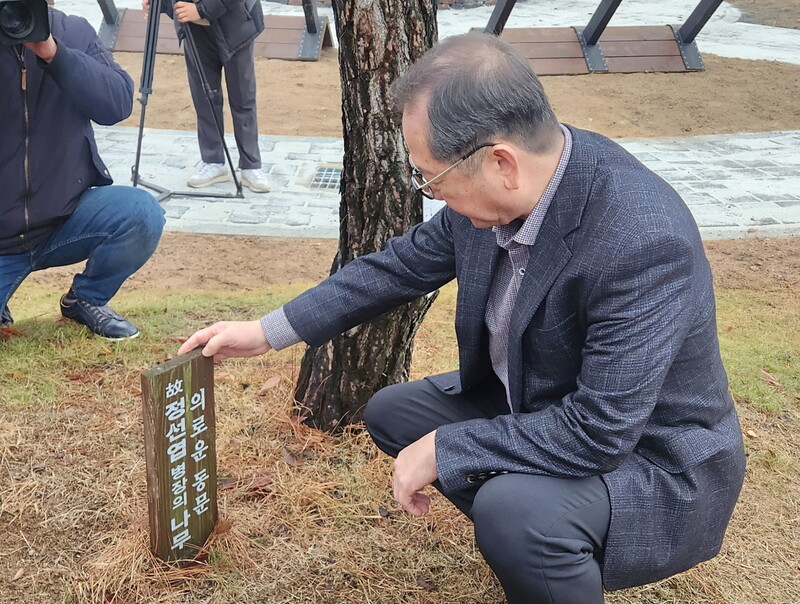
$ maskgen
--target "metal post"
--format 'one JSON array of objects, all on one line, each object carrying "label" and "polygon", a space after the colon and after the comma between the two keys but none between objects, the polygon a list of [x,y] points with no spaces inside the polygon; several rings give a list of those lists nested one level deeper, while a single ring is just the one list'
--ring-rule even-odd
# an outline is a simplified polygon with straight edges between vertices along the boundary
[{"label": "metal post", "polygon": [[584,41],[587,46],[594,46],[598,41],[622,0],[602,0],[583,32]]},{"label": "metal post", "polygon": [[498,1],[483,32],[497,36],[499,36],[504,28],[506,23],[515,4],[516,0],[498,0]]},{"label": "metal post", "polygon": [[702,0],[678,31],[681,41],[685,44],[689,44],[693,41],[722,2],[722,0]]},{"label": "metal post", "polygon": [[114,3],[114,0],[97,0],[103,14],[104,22],[110,25],[116,24],[119,13]]},{"label": "metal post", "polygon": [[319,30],[319,23],[320,23],[316,4],[316,0],[301,0],[305,15],[306,29],[309,34],[316,34]]}]

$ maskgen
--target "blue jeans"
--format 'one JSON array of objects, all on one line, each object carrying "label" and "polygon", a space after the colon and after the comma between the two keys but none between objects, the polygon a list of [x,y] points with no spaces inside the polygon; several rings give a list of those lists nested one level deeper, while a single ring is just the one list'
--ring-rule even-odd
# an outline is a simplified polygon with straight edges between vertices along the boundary
[{"label": "blue jeans", "polygon": [[72,290],[76,296],[95,305],[103,306],[116,294],[123,282],[140,268],[150,257],[157,247],[165,223],[164,212],[152,195],[143,190],[128,186],[103,186],[87,190],[81,197],[74,212],[53,234],[48,241],[32,250],[12,255],[0,255],[0,310],[4,307],[24,279],[32,272],[52,267],[68,265],[88,260],[84,271],[73,278]]}]

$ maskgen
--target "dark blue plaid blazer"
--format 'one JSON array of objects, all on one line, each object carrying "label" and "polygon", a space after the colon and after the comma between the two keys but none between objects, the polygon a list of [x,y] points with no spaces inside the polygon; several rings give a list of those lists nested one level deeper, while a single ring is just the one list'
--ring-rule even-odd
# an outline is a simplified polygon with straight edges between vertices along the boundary
[{"label": "dark blue plaid blazer", "polygon": [[[618,145],[597,134],[571,128],[574,139],[569,164],[532,250],[510,325],[509,374],[513,414],[439,427],[436,440],[438,476],[446,492],[469,488],[466,475],[499,470],[569,477],[601,475],[610,492],[612,515],[604,556],[603,579],[608,590],[657,581],[716,555],[742,485],[745,457],[740,429],[719,353],[711,273],[695,222],[677,192]],[[484,314],[499,251],[492,229],[477,229],[465,218],[446,207],[429,221],[390,241],[384,251],[357,259],[333,276],[284,306],[288,319],[303,340],[316,346],[368,319],[457,279],[456,329],[461,370],[428,378],[444,391],[455,394],[492,378]]]}]

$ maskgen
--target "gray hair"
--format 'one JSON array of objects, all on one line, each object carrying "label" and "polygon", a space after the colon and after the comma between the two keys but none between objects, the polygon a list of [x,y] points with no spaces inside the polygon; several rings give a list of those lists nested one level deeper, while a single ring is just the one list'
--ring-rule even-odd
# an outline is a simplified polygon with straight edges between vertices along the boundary
[{"label": "gray hair", "polygon": [[408,105],[427,100],[427,113],[429,124],[428,146],[433,158],[443,162],[455,161],[481,144],[500,138],[511,142],[532,153],[544,154],[555,146],[558,122],[540,82],[527,61],[509,44],[492,35],[475,33],[449,37],[425,53],[403,76],[393,83],[390,90],[396,111],[402,112]]}]

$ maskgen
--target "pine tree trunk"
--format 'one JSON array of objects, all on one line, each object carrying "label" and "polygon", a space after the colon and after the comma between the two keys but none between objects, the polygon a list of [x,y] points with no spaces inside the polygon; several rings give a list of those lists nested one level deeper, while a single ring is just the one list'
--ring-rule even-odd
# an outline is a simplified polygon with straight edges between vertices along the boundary
[{"label": "pine tree trunk", "polygon": [[[404,233],[422,218],[421,196],[413,191],[408,178],[406,149],[402,138],[399,118],[392,114],[388,96],[388,86],[432,45],[437,36],[436,0],[333,0],[333,9],[339,43],[339,60],[342,89],[344,149],[340,213],[340,243],[331,274],[357,257],[382,249],[388,238]],[[433,299],[428,297],[408,304],[353,329],[322,346],[308,348],[301,364],[295,398],[305,409],[307,423],[323,430],[334,431],[361,419],[365,405],[373,393],[384,386],[408,379],[414,335]]]}]

